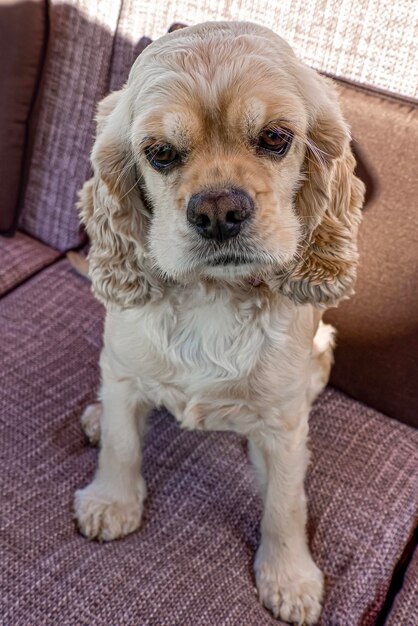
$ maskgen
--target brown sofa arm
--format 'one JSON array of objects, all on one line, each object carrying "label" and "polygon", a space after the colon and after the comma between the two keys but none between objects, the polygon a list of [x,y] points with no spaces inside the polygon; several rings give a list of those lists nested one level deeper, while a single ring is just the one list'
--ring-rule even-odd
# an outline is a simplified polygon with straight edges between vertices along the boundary
[{"label": "brown sofa arm", "polygon": [[417,205],[418,189],[416,147],[418,143],[418,107],[409,102],[388,98],[374,92],[343,85],[340,89],[342,105],[353,132],[378,180],[378,186],[365,209],[359,238],[360,260],[355,297],[326,314],[326,319],[337,326],[338,334],[335,365],[331,377],[332,384],[392,417],[418,427],[418,230]]}]

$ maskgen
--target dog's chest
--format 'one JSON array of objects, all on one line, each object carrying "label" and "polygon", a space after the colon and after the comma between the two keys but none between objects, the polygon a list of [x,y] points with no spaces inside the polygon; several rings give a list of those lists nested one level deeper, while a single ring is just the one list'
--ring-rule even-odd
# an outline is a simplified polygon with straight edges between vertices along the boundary
[{"label": "dog's chest", "polygon": [[208,294],[199,289],[191,288],[157,303],[153,303],[140,308],[109,315],[106,328],[107,346],[113,353],[121,367],[121,375],[135,376],[144,394],[155,404],[164,405],[175,413],[180,413],[191,397],[222,393],[231,383],[236,389],[240,384],[247,385],[253,371],[262,367],[264,358],[271,350],[273,345],[285,347],[288,336],[285,328],[290,322],[258,298],[245,299],[233,298],[228,291]]}]

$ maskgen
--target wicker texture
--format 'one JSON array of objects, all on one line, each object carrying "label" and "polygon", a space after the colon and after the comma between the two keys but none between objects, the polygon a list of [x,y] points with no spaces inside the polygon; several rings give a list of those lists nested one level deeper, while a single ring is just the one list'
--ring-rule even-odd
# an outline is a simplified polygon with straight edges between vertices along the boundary
[{"label": "wicker texture", "polygon": [[43,84],[40,95],[41,101],[27,189],[20,224],[24,230],[59,250],[64,250],[79,245],[82,240],[77,212],[75,208],[76,194],[89,174],[89,156],[94,134],[94,118],[96,103],[108,92],[108,78],[113,42],[120,6],[119,0],[102,0],[96,3],[89,0],[72,0],[64,4],[56,0],[49,2],[50,28],[47,58],[43,76]]},{"label": "wicker texture", "polygon": [[136,42],[143,33],[153,39],[164,34],[173,22],[192,24],[209,20],[247,20],[260,23],[273,29],[290,43],[298,56],[314,68],[341,77],[414,98],[418,97],[418,5],[417,0],[361,0],[355,3],[350,0],[307,0],[303,2],[291,0],[272,2],[268,0],[220,0],[216,2],[209,0],[178,0],[174,2],[151,3],[147,0],[125,0],[118,30],[123,37]]},{"label": "wicker texture", "polygon": [[396,596],[390,613],[386,622],[385,626],[416,626],[418,619],[418,549],[415,547],[415,552],[404,577],[402,588]]},{"label": "wicker texture", "polygon": [[12,289],[41,269],[54,262],[59,257],[59,252],[18,231],[13,238],[0,237],[0,297]]},{"label": "wicker texture", "polygon": [[[98,453],[84,442],[78,419],[85,404],[93,399],[97,381],[103,310],[89,293],[89,284],[70,269],[67,261],[58,261],[0,301],[0,322],[2,329],[2,384],[0,388],[0,432],[2,463],[0,486],[2,516],[0,613],[2,626],[106,626],[120,624],[124,626],[260,626],[278,623],[259,606],[255,593],[251,566],[259,537],[260,499],[246,459],[245,442],[234,434],[183,432],[164,411],[155,414],[146,440],[144,470],[149,492],[143,528],[126,539],[106,545],[89,542],[78,535],[70,515],[73,490],[91,480]],[[315,558],[327,576],[327,591],[322,626],[372,626],[383,604],[393,568],[410,534],[418,508],[415,472],[418,461],[418,432],[385,417],[335,391],[327,390],[315,405],[311,420],[311,446],[314,454],[307,481],[310,505],[310,540]]]}]

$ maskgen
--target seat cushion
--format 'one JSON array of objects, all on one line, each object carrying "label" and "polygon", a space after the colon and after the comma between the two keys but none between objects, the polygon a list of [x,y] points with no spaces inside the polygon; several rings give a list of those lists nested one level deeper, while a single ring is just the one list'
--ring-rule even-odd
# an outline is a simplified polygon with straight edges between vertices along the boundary
[{"label": "seat cushion", "polygon": [[385,626],[416,626],[418,617],[418,547],[416,547],[414,554],[404,576],[402,587],[395,598],[391,611],[386,622]]},{"label": "seat cushion", "polygon": [[0,297],[43,268],[52,263],[59,257],[59,252],[24,234],[18,231],[12,238],[0,237]]},{"label": "seat cushion", "polygon": [[[71,513],[73,492],[91,480],[97,460],[97,450],[87,445],[78,422],[84,405],[93,400],[98,383],[98,364],[104,310],[91,296],[88,282],[74,273],[66,260],[58,261],[0,300],[0,323],[3,331],[0,397],[0,426],[2,469],[0,476],[2,579],[0,612],[6,624],[45,626],[58,621],[62,625],[186,626],[278,624],[258,603],[254,590],[252,563],[259,538],[261,501],[246,458],[246,442],[234,434],[184,432],[164,410],[155,413],[145,443],[144,472],[149,492],[142,529],[125,539],[104,545],[87,541],[77,533]],[[309,537],[315,559],[326,573],[327,591],[321,624],[329,626],[372,626],[382,607],[393,569],[411,533],[418,507],[415,472],[418,461],[418,432],[388,418],[330,388],[316,402],[311,417],[312,460],[307,479],[310,518]]]}]

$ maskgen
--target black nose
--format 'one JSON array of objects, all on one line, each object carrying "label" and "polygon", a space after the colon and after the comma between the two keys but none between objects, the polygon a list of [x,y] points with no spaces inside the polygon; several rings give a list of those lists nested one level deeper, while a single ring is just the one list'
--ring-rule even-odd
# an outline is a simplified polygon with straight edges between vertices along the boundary
[{"label": "black nose", "polygon": [[234,188],[226,188],[224,189],[203,191],[192,196],[187,207],[187,219],[203,237],[221,242],[238,235],[244,222],[250,218],[254,210],[254,204],[250,196],[242,190]]}]

